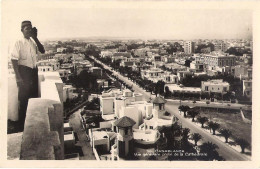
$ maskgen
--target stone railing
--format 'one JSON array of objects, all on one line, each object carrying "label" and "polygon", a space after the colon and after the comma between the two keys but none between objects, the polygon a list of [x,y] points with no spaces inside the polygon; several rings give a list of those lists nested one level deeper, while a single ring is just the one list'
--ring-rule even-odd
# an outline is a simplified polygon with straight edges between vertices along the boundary
[{"label": "stone railing", "polygon": [[[39,75],[39,98],[33,98],[29,99],[26,116],[23,135],[22,139],[20,157],[21,160],[60,160],[64,159],[64,142],[63,119],[63,103],[62,101],[63,85],[58,72],[45,72]],[[18,106],[17,95],[14,94],[9,97],[8,118],[15,121],[18,120]],[[8,80],[9,80],[9,93],[13,93],[18,91],[15,82],[14,76],[10,76]]]}]

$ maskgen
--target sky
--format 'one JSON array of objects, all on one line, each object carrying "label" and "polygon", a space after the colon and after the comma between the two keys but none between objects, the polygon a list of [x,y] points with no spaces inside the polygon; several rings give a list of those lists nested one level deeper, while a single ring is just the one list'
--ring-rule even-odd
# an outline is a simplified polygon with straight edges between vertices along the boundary
[{"label": "sky", "polygon": [[2,12],[2,26],[3,34],[8,34],[8,39],[15,39],[19,36],[21,36],[20,25],[23,20],[32,20],[33,26],[37,27],[39,39],[71,38],[82,37],[115,37],[153,39],[241,39],[245,39],[252,38],[252,11],[243,9],[193,9],[170,7],[151,7],[143,6],[136,2],[131,7],[111,5],[107,7],[103,5],[88,4],[83,1],[76,3],[71,3],[74,1],[60,1],[52,4],[48,3],[38,3],[41,1],[4,1]]}]

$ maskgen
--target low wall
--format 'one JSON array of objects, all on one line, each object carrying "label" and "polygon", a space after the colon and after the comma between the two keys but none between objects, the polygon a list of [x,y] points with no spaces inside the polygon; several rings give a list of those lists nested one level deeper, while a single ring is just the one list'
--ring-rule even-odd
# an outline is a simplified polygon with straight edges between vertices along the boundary
[{"label": "low wall", "polygon": [[[63,119],[63,107],[62,96],[63,84],[58,72],[39,72],[39,98],[35,98],[29,99],[26,115],[25,123],[21,146],[20,159],[25,160],[53,160],[55,159],[60,160],[64,159],[64,142]],[[9,120],[11,116],[14,120],[17,118],[14,118],[17,113],[18,109],[18,105],[17,96],[12,96],[7,100],[9,101],[8,108],[8,118]],[[17,88],[16,83],[14,77],[10,76],[8,80],[10,90]]]}]

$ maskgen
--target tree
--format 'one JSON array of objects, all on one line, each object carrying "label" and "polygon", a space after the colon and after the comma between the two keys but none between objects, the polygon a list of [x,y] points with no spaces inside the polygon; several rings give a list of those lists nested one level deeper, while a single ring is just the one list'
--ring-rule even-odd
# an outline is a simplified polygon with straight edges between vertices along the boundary
[{"label": "tree", "polygon": [[79,75],[75,78],[77,79],[75,79],[77,84],[79,84],[79,86],[85,88],[85,89],[89,88],[90,89],[94,89],[98,87],[97,82],[97,77],[94,75],[90,73],[86,70],[82,70],[84,71],[81,71]]},{"label": "tree", "polygon": [[189,142],[188,141],[190,130],[189,128],[184,128],[182,131],[182,141],[185,143]]},{"label": "tree", "polygon": [[193,61],[189,60],[185,60],[185,62],[184,66],[189,67],[190,67],[190,63]]},{"label": "tree", "polygon": [[221,129],[220,132],[225,138],[226,141],[224,142],[228,143],[228,139],[232,134],[232,132],[230,130],[226,129]]},{"label": "tree", "polygon": [[203,117],[199,116],[197,119],[200,124],[201,122],[201,127],[204,128],[204,124],[208,121],[208,118],[207,117]]},{"label": "tree", "polygon": [[195,133],[191,135],[191,137],[194,141],[195,142],[195,146],[197,146],[197,142],[202,139],[202,137],[199,133]]},{"label": "tree", "polygon": [[216,122],[210,121],[208,125],[210,129],[211,128],[213,131],[213,135],[215,135],[215,131],[220,127],[220,124]]},{"label": "tree", "polygon": [[190,107],[186,105],[186,106],[183,107],[184,117],[188,116],[186,114],[186,113],[190,108]]},{"label": "tree", "polygon": [[178,107],[178,108],[181,113],[183,111],[183,107],[185,106],[181,105]]},{"label": "tree", "polygon": [[171,97],[171,91],[170,91],[168,86],[166,86],[165,89],[165,97]]},{"label": "tree", "polygon": [[221,159],[217,151],[217,150],[219,147],[211,142],[206,142],[208,143],[203,143],[203,144],[199,146],[200,150],[200,153],[205,153],[208,155],[203,157],[201,157],[205,160],[211,161],[215,160],[219,160]]},{"label": "tree", "polygon": [[157,82],[155,86],[155,92],[156,90],[158,94],[163,95],[164,91],[165,82],[160,80],[160,81]]},{"label": "tree", "polygon": [[188,111],[188,115],[192,117],[192,122],[196,121],[194,119],[198,114],[199,116],[199,112],[198,111],[190,110],[192,111]]},{"label": "tree", "polygon": [[240,152],[243,153],[244,153],[245,147],[246,149],[249,145],[249,143],[244,139],[239,139],[241,138],[237,139],[236,138],[236,143],[240,146],[242,151]]}]

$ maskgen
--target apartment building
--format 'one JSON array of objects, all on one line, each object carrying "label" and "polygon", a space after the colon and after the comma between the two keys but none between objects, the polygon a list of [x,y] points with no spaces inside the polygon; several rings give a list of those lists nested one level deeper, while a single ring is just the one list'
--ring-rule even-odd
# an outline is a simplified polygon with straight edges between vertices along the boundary
[{"label": "apartment building", "polygon": [[212,53],[208,55],[205,55],[204,58],[204,63],[208,65],[208,66],[212,68],[215,67],[233,66],[236,64],[236,56],[220,53]]},{"label": "apartment building", "polygon": [[189,54],[196,52],[195,51],[195,43],[191,41],[188,41],[184,42],[184,53]]}]

